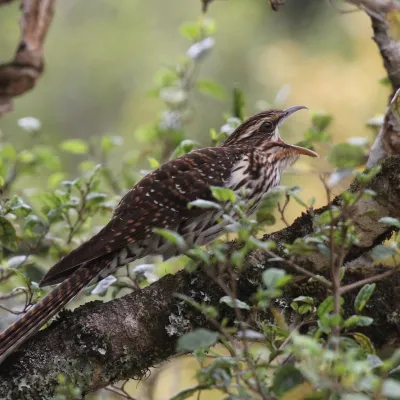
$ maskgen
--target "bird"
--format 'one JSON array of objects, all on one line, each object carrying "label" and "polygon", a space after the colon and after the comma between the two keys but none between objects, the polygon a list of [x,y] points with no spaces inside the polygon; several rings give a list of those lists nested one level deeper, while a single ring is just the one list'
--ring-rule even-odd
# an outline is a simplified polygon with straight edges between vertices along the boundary
[{"label": "bird", "polygon": [[245,193],[246,199],[251,205],[251,212],[255,211],[263,196],[279,183],[282,172],[296,161],[300,155],[318,157],[317,153],[309,149],[285,143],[279,135],[279,126],[292,114],[308,107],[294,106],[284,110],[272,109],[257,113],[243,122],[219,146],[197,149],[167,162],[145,176],[130,190],[124,195],[116,207],[109,222],[95,235],[65,256],[48,271],[39,283],[40,287],[58,284],[49,294],[37,303],[0,335],[0,364],[55,315],[86,286],[99,281],[114,273],[122,266],[148,255],[161,255],[165,260],[180,254],[179,248],[158,233],[157,229],[167,229],[180,234],[188,245],[207,245],[224,232],[224,225],[217,210],[188,206],[192,201],[199,200],[215,201],[211,187],[229,188],[237,193]]}]

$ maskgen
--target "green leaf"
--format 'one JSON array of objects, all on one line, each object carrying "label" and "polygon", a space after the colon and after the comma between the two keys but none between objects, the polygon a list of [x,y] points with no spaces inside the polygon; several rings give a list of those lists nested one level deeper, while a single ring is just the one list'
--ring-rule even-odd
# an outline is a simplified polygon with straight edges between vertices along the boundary
[{"label": "green leaf", "polygon": [[340,281],[342,281],[345,275],[346,269],[345,267],[341,267],[340,270],[340,277],[339,275]]},{"label": "green leaf", "polygon": [[356,178],[361,184],[365,185],[371,182],[378,174],[381,170],[381,165],[377,165],[369,169],[365,170],[362,172],[357,172],[356,174]]},{"label": "green leaf", "polygon": [[305,239],[298,238],[291,244],[284,244],[285,248],[289,251],[290,254],[302,255],[306,255],[315,252],[315,250],[314,246],[308,244],[303,240]]},{"label": "green leaf", "polygon": [[383,245],[378,245],[372,249],[371,255],[374,260],[382,260],[390,257],[396,254],[396,250],[392,247],[387,246]]},{"label": "green leaf", "polygon": [[243,92],[238,88],[234,88],[233,91],[233,100],[232,111],[232,115],[242,121],[245,119],[245,110],[244,112],[245,106],[245,101]]},{"label": "green leaf", "polygon": [[32,208],[24,202],[21,198],[17,196],[13,196],[12,198],[7,205],[9,208],[16,216],[21,217],[25,217],[31,213],[32,212]]},{"label": "green leaf", "polygon": [[353,333],[351,335],[357,342],[363,350],[370,354],[376,354],[376,350],[375,350],[374,346],[369,338],[365,335],[361,333],[357,332]]},{"label": "green leaf", "polygon": [[362,394],[358,394],[354,393],[355,394],[346,394],[340,397],[340,400],[370,400],[370,397]]},{"label": "green leaf", "polygon": [[5,218],[1,216],[0,217],[0,246],[7,249],[11,251],[15,251],[19,248],[18,247],[16,232],[13,226],[10,221],[9,221]]},{"label": "green leaf", "polygon": [[16,269],[20,267],[23,263],[25,263],[28,258],[28,256],[24,255],[23,256],[19,256],[11,257],[10,259],[6,260],[6,264],[9,268]]},{"label": "green leaf", "polygon": [[333,147],[333,148],[328,157],[329,162],[333,165],[338,168],[352,168],[356,167],[365,163],[366,159],[365,151],[363,147],[347,143],[342,143]]},{"label": "green leaf", "polygon": [[291,275],[285,274],[287,273],[283,270],[275,268],[270,268],[263,272],[262,278],[264,283],[267,288],[278,288],[284,285],[290,281],[291,279]]},{"label": "green leaf", "polygon": [[308,208],[306,203],[298,196],[297,195],[301,190],[301,188],[297,186],[291,188],[289,188],[286,193],[286,195],[291,197],[300,205],[306,208]]},{"label": "green leaf", "polygon": [[244,302],[238,299],[232,299],[232,297],[228,296],[224,296],[220,299],[220,303],[224,303],[233,308],[237,307],[235,308],[250,310],[250,306]]},{"label": "green leaf", "polygon": [[369,317],[357,315],[353,315],[344,321],[344,327],[346,328],[354,326],[368,326],[372,324],[374,319]]},{"label": "green leaf", "polygon": [[199,80],[196,85],[199,92],[208,96],[213,97],[219,100],[222,100],[226,98],[226,93],[222,86],[220,85],[216,82],[209,80]]},{"label": "green leaf", "polygon": [[61,183],[62,185],[68,188],[76,187],[77,188],[81,187],[81,184],[82,182],[80,178],[77,178],[73,180],[69,180],[63,181]]},{"label": "green leaf", "polygon": [[179,29],[182,36],[192,41],[196,41],[200,39],[202,33],[201,30],[201,26],[197,21],[195,22],[187,22],[181,25],[180,29]]},{"label": "green leaf", "polygon": [[14,161],[16,160],[17,156],[17,152],[15,148],[12,144],[8,143],[3,143],[1,144],[0,145],[0,156],[1,160]]},{"label": "green leaf", "polygon": [[214,198],[220,202],[225,203],[223,202],[235,203],[236,201],[236,195],[234,191],[230,189],[226,188],[212,186],[210,189]]},{"label": "green leaf", "polygon": [[284,365],[279,367],[277,371],[274,375],[272,387],[273,392],[279,397],[283,395],[286,392],[292,389],[303,382],[304,379],[300,371],[293,365]]},{"label": "green leaf", "polygon": [[189,398],[193,396],[196,392],[209,388],[209,386],[204,384],[203,384],[188,388],[180,392],[173,396],[170,400],[184,400]]},{"label": "green leaf", "polygon": [[22,163],[28,165],[33,165],[33,164],[36,160],[36,158],[33,152],[28,150],[23,150],[18,153],[18,160]]},{"label": "green leaf", "polygon": [[46,233],[47,227],[46,223],[39,217],[36,215],[31,214],[25,218],[24,221],[24,232],[26,236],[32,238],[41,236]]},{"label": "green leaf", "polygon": [[354,304],[354,308],[356,313],[360,313],[367,303],[375,290],[376,284],[374,283],[370,284],[367,284],[362,287],[359,292],[355,300]]},{"label": "green leaf", "polygon": [[301,315],[303,315],[312,310],[312,307],[308,304],[305,304],[301,305],[298,309],[298,313]]},{"label": "green leaf", "polygon": [[65,173],[60,172],[56,172],[52,174],[51,174],[48,179],[48,185],[50,188],[54,188],[58,186],[62,180],[63,181],[65,178]]},{"label": "green leaf", "polygon": [[397,381],[393,379],[389,378],[384,381],[382,391],[383,396],[388,397],[392,399],[400,399],[400,382]]},{"label": "green leaf", "polygon": [[299,296],[294,299],[293,298],[293,302],[303,302],[312,305],[314,304],[314,299],[312,297],[306,296]]},{"label": "green leaf", "polygon": [[398,219],[390,217],[384,217],[380,219],[379,220],[378,222],[384,223],[389,225],[394,226],[398,228],[400,228],[400,221]]},{"label": "green leaf", "polygon": [[[88,172],[93,170],[96,166],[96,162],[90,160],[86,160],[81,162],[78,165],[79,170],[84,172]],[[102,168],[102,172],[105,176],[106,175],[109,168]]]},{"label": "green leaf", "polygon": [[264,195],[260,201],[259,210],[266,210],[270,212],[274,211],[278,204],[282,196],[282,190],[277,188],[270,190],[266,195]]},{"label": "green leaf", "polygon": [[150,166],[152,169],[156,169],[159,168],[160,164],[158,160],[156,158],[152,157],[148,157],[148,161]]},{"label": "green leaf", "polygon": [[[313,386],[310,382],[306,381],[299,385],[298,385],[287,392],[282,396],[281,395],[280,400],[312,400],[312,396],[315,392]],[[320,396],[318,400],[322,399],[321,398]]]},{"label": "green leaf", "polygon": [[186,139],[186,140],[181,141],[175,149],[170,158],[171,159],[173,159],[188,153],[200,145],[197,142],[193,140]]},{"label": "green leaf", "polygon": [[36,146],[33,150],[37,163],[40,163],[47,168],[53,171],[57,171],[61,169],[61,163],[59,157],[54,153],[54,149],[50,147],[46,146]]},{"label": "green leaf", "polygon": [[321,213],[317,218],[315,222],[320,226],[326,225],[330,224],[333,217],[334,220],[337,216],[339,216],[341,211],[336,207],[334,206],[333,205],[331,210],[327,210]]},{"label": "green leaf", "polygon": [[89,149],[88,144],[84,141],[80,139],[69,139],[64,141],[60,144],[60,148],[64,151],[75,154],[85,154],[87,153]]},{"label": "green leaf", "polygon": [[[156,73],[154,79],[155,83],[158,87],[162,87],[171,86],[178,80],[177,71],[172,68],[165,67],[161,67]],[[144,133],[144,136],[146,136],[146,133]]]},{"label": "green leaf", "polygon": [[[400,364],[400,349],[396,349],[392,354],[389,360],[388,359],[390,367],[390,369],[395,369],[396,373],[398,370],[398,368],[397,368]],[[392,372],[394,372],[393,370]]]},{"label": "green leaf", "polygon": [[123,143],[123,138],[119,136],[103,136],[101,139],[101,148],[104,153],[108,153],[113,149],[117,147],[120,147]]},{"label": "green leaf", "polygon": [[87,205],[90,206],[98,205],[104,202],[108,197],[109,196],[105,193],[95,192],[90,192],[86,197]]},{"label": "green leaf", "polygon": [[210,257],[208,253],[200,247],[193,247],[188,250],[187,256],[203,262],[206,264],[209,264],[210,262]]},{"label": "green leaf", "polygon": [[198,199],[188,203],[188,207],[189,209],[193,207],[195,207],[205,209],[216,209],[221,210],[221,206],[218,204],[214,202],[205,200]]},{"label": "green leaf", "polygon": [[250,236],[249,240],[248,238],[248,243],[250,243],[257,248],[264,250],[274,250],[276,247],[276,243],[270,240],[265,241],[261,240],[258,239],[253,236]]},{"label": "green leaf", "polygon": [[219,334],[218,332],[214,332],[203,328],[199,328],[192,331],[182,336],[178,339],[177,348],[179,350],[186,350],[193,351],[197,349],[203,348],[207,348],[215,344],[217,341]]},{"label": "green leaf", "polygon": [[231,255],[231,262],[233,265],[234,266],[239,268],[243,266],[243,262],[246,254],[245,253],[242,248],[242,250],[233,251]]},{"label": "green leaf", "polygon": [[[317,313],[318,317],[321,318],[333,311],[334,307],[334,300],[333,296],[329,296],[318,306]],[[344,301],[342,297],[340,299],[340,305],[342,305]]]},{"label": "green leaf", "polygon": [[274,215],[268,211],[267,210],[259,209],[256,214],[256,218],[258,223],[261,224],[273,226],[276,222],[276,219]]},{"label": "green leaf", "polygon": [[163,237],[169,242],[175,245],[179,248],[182,249],[186,247],[186,245],[185,241],[181,235],[180,235],[176,232],[167,229],[163,229],[157,228],[153,231],[157,234]]},{"label": "green leaf", "polygon": [[317,112],[319,113],[313,113],[312,118],[312,124],[315,129],[319,131],[323,131],[327,129],[332,122],[334,118],[330,115],[325,113]]},{"label": "green leaf", "polygon": [[214,19],[208,17],[206,18],[202,18],[201,20],[202,25],[202,29],[205,33],[206,36],[214,35],[216,31],[216,23]]}]

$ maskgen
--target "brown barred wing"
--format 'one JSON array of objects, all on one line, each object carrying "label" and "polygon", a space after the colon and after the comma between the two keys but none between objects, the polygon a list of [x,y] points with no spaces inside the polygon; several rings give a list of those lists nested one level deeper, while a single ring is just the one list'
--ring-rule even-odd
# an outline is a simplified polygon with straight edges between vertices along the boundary
[{"label": "brown barred wing", "polygon": [[220,148],[206,148],[197,150],[170,161],[146,176],[133,187],[122,199],[116,209],[110,222],[96,235],[68,254],[49,270],[40,283],[41,287],[60,282],[66,278],[83,263],[96,259],[110,253],[115,252],[135,243],[142,241],[151,236],[155,228],[172,229],[193,218],[198,218],[204,210],[197,208],[187,208],[188,203],[197,199],[213,200],[209,186],[222,186],[230,179],[232,168],[243,156],[240,151],[228,147]]}]

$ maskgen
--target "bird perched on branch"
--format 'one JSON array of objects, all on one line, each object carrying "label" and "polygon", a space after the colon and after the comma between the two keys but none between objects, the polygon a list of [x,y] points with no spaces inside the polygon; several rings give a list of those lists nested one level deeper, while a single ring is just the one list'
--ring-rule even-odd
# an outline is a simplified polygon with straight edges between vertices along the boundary
[{"label": "bird perched on branch", "polygon": [[210,187],[215,186],[229,188],[240,193],[244,188],[254,210],[263,195],[279,183],[281,173],[301,155],[319,157],[316,153],[306,148],[287,144],[281,140],[278,130],[281,123],[293,113],[306,107],[297,106],[282,110],[270,110],[256,114],[245,121],[220,146],[198,149],[166,163],[140,180],[122,199],[115,210],[109,223],[97,234],[64,257],[50,269],[40,282],[41,287],[60,283],[55,289],[0,335],[0,362],[38,330],[41,326],[58,312],[88,284],[112,274],[121,266],[150,254],[161,255],[166,259],[179,254],[178,248],[155,232],[155,228],[169,229],[180,234],[188,244],[206,245],[220,235],[224,229],[217,210],[188,207],[188,203],[200,199],[214,201]]}]

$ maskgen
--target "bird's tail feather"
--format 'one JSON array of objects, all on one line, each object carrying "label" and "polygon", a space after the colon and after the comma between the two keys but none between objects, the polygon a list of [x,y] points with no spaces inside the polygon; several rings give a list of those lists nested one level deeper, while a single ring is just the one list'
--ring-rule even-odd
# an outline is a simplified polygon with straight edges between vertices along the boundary
[{"label": "bird's tail feather", "polygon": [[12,325],[2,333],[0,335],[0,364],[15,350],[32,335],[41,328],[42,325],[56,314],[102,271],[108,265],[109,259],[105,265],[104,260],[99,259],[83,265],[72,274],[69,278],[64,281],[38,303],[34,305],[31,309]]}]

